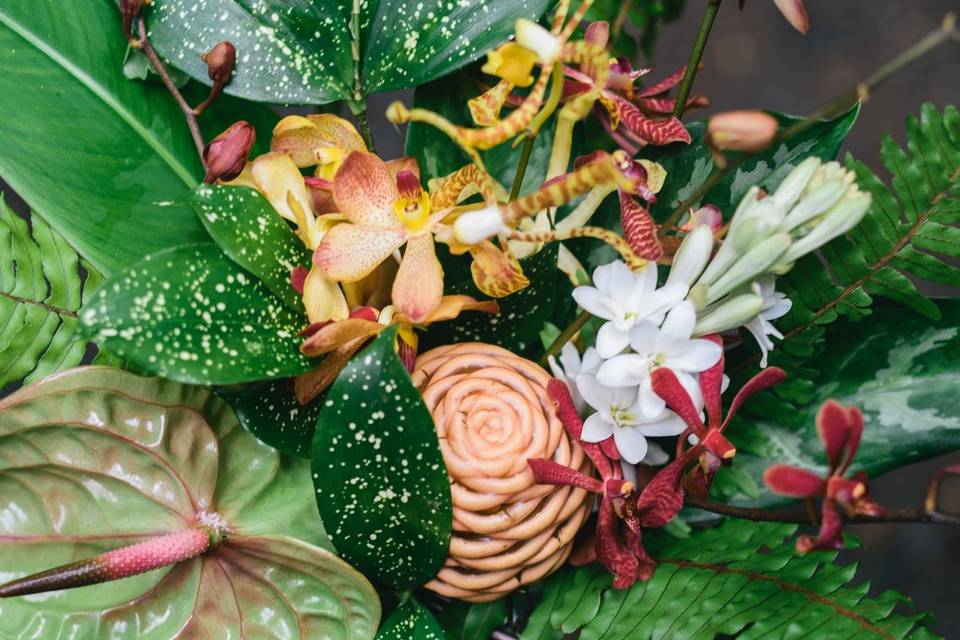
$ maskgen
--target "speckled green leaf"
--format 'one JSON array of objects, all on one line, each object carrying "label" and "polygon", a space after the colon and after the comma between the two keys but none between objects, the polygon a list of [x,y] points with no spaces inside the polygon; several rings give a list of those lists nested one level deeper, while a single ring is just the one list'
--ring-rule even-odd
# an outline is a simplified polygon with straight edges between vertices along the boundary
[{"label": "speckled green leaf", "polygon": [[309,267],[312,263],[311,254],[266,199],[253,189],[242,187],[201,185],[194,193],[194,201],[197,213],[210,235],[228,257],[257,277],[279,298],[296,311],[304,312],[301,297],[290,284],[290,271],[297,266]]},{"label": "speckled green leaf", "polygon": [[401,89],[416,86],[444,75],[473,61],[506,40],[513,34],[515,22],[520,17],[537,20],[554,0],[457,0],[424,0],[417,2],[406,0],[371,0],[366,6],[361,25],[364,37],[364,83],[367,92]]},{"label": "speckled green leaf", "polygon": [[306,405],[301,405],[294,395],[292,380],[283,379],[257,383],[241,390],[224,395],[245,428],[262,441],[288,454],[310,459],[313,438],[322,402],[320,398]]},{"label": "speckled green leaf", "polygon": [[401,605],[386,619],[377,635],[375,640],[447,640],[444,631],[431,613],[425,607],[415,600],[411,599]]},{"label": "speckled green leaf", "polygon": [[[834,160],[842,143],[858,115],[859,107],[855,107],[846,114],[833,120],[820,123],[763,153],[749,159],[710,190],[701,203],[717,205],[728,219],[751,186],[758,185],[769,189],[774,187],[805,158],[815,156],[825,160]],[[703,140],[707,122],[699,121],[687,125],[693,142],[688,145],[677,143],[663,147],[646,147],[639,155],[661,163],[667,169],[667,179],[655,205],[651,206],[651,212],[657,220],[663,220],[679,203],[693,195],[714,168],[713,159]],[[773,112],[783,128],[799,122],[801,118]]]},{"label": "speckled green leaf", "polygon": [[784,462],[823,471],[827,463],[813,423],[817,408],[827,397],[861,408],[866,420],[862,443],[852,468],[876,475],[901,466],[960,449],[960,407],[956,400],[960,384],[960,371],[957,367],[960,351],[960,301],[940,302],[943,320],[933,321],[905,312],[895,304],[878,305],[875,313],[860,321],[835,323],[826,335],[827,347],[815,363],[821,374],[815,378],[814,395],[809,403],[798,407],[766,395],[747,406],[752,416],[731,426],[728,434],[738,448],[737,464],[745,465],[757,479],[772,462]]},{"label": "speckled green leaf", "polygon": [[[0,174],[44,219],[99,270],[108,274],[162,248],[206,240],[205,232],[190,207],[183,204],[159,206],[182,197],[203,177],[202,167],[181,114],[161,85],[128,80],[121,72],[127,44],[123,36],[115,0],[4,0],[0,7],[0,113],[7,114],[0,130]],[[238,109],[236,104],[219,103],[200,120],[208,138],[238,117],[259,122],[263,107]]]},{"label": "speckled green leaf", "polygon": [[[206,66],[199,57],[220,41],[229,40],[238,48],[238,59],[235,76],[226,92],[257,101],[293,104],[320,104],[342,99],[358,99],[369,93],[417,86],[466,65],[507,39],[512,34],[517,17],[539,18],[553,0],[457,0],[426,0],[414,3],[404,0],[375,0],[353,3],[342,0],[156,0],[149,16],[150,36],[161,54],[198,81],[208,82]],[[355,6],[361,41],[358,45],[359,72],[352,56],[351,23]]]},{"label": "speckled green leaf", "polygon": [[332,385],[320,413],[313,445],[313,476],[320,513],[334,542],[344,557],[374,581],[399,589],[418,586],[434,576],[447,554],[452,523],[452,510],[449,483],[431,416],[394,350],[396,327],[382,332],[376,340],[351,360]]},{"label": "speckled green leaf", "polygon": [[81,321],[92,338],[112,353],[130,362],[139,370],[185,382],[204,384],[228,384],[294,376],[309,370],[312,362],[300,353],[297,334],[305,322],[304,316],[289,309],[258,279],[232,262],[214,244],[196,244],[152,254],[139,263],[107,279],[81,313]]},{"label": "speckled green leaf", "polygon": [[314,506],[307,462],[284,457],[243,430],[226,404],[206,390],[156,378],[143,378],[111,368],[76,369],[51,377],[0,402],[0,483],[7,517],[0,519],[0,579],[6,580],[190,526],[199,519],[211,526],[226,526],[231,534],[219,546],[199,558],[121,581],[32,597],[0,599],[0,637],[14,639],[39,638],[133,638],[155,640],[236,637],[309,640],[322,637],[340,640],[370,640],[379,619],[379,602],[369,582],[334,555]]}]

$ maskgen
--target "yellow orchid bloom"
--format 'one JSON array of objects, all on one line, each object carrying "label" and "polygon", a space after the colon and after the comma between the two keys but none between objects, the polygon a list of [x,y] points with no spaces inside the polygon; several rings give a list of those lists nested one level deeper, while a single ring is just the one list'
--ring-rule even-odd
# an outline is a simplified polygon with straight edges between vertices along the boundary
[{"label": "yellow orchid bloom", "polygon": [[362,138],[352,123],[333,114],[312,114],[305,116],[286,116],[275,126],[271,143],[271,151],[288,154],[296,165],[302,168],[316,166],[315,176],[327,180],[332,180],[344,159],[353,151],[366,151],[366,146]]}]

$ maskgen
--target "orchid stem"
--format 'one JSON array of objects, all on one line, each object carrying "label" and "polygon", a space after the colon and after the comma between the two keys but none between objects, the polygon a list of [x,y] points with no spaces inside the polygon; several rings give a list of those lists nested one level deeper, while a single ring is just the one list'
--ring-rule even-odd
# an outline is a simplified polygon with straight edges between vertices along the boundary
[{"label": "orchid stem", "polygon": [[509,197],[510,201],[516,200],[520,193],[526,170],[530,159],[536,136],[532,134],[527,136],[522,147],[521,154]]},{"label": "orchid stem", "polygon": [[[737,506],[688,495],[685,500],[685,505],[718,514],[747,520],[811,525],[810,517],[805,511],[785,510],[772,510]],[[880,516],[857,515],[847,519],[848,524],[912,523],[951,524],[960,524],[960,519],[950,515],[937,512],[928,512],[923,509],[905,509],[901,510],[891,510]],[[819,524],[818,517],[814,525]]]},{"label": "orchid stem", "polygon": [[625,23],[630,10],[633,4],[633,0],[624,0],[621,5],[615,18],[612,28],[612,37],[610,41],[611,46],[615,46],[619,40]]},{"label": "orchid stem", "polygon": [[149,40],[146,25],[143,16],[138,16],[137,23],[140,40],[140,48],[146,56],[168,91],[173,97],[183,114],[192,138],[202,162],[205,145],[198,124],[197,115],[181,94],[167,72],[165,67]]},{"label": "orchid stem", "polygon": [[708,39],[721,4],[721,0],[708,0],[706,5],[697,36],[689,57],[684,75],[679,86],[674,112],[674,116],[679,118],[683,115]]},{"label": "orchid stem", "polygon": [[367,115],[366,105],[363,102],[358,105],[351,102],[351,110],[358,124],[359,130],[369,151],[375,154],[375,145]]},{"label": "orchid stem", "polygon": [[[880,86],[896,74],[940,45],[951,40],[957,41],[956,14],[948,13],[944,18],[940,26],[903,51],[891,61],[876,71],[867,78],[842,93],[826,105],[811,113],[801,121],[781,131],[771,143],[771,147],[806,131],[825,119],[835,117],[851,107],[857,101],[866,99]],[[695,205],[718,183],[748,160],[753,154],[741,153],[730,160],[724,168],[714,168],[707,178],[693,194],[678,205],[662,225],[659,234],[661,238],[675,226],[685,212]],[[691,72],[688,66],[687,75]]]},{"label": "orchid stem", "polygon": [[550,357],[558,354],[564,346],[568,342],[579,332],[592,316],[588,311],[582,311],[561,333],[548,348],[543,356],[540,360],[540,365],[544,367],[548,366]]}]

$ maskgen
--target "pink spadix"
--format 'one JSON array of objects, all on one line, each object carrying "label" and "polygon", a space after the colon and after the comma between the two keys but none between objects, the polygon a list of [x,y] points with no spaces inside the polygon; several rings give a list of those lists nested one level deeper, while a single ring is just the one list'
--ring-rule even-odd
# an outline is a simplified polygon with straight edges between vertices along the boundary
[{"label": "pink spadix", "polygon": [[192,528],[151,539],[104,553],[88,559],[64,565],[17,579],[0,586],[0,598],[19,596],[90,585],[130,577],[197,557],[209,549],[217,540],[216,534],[207,528]]}]

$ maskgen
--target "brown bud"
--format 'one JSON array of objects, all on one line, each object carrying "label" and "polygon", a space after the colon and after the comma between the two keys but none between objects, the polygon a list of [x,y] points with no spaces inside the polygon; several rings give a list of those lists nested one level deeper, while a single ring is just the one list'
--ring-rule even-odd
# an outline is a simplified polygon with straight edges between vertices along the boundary
[{"label": "brown bud", "polygon": [[208,69],[208,76],[214,83],[222,86],[227,84],[230,80],[236,63],[236,49],[232,43],[225,41],[219,43],[208,52],[201,57],[203,61],[207,63]]},{"label": "brown bud", "polygon": [[777,120],[769,114],[759,111],[733,111],[717,114],[709,119],[706,138],[707,144],[714,153],[715,161],[720,167],[724,166],[725,161],[719,150],[730,150],[757,153],[767,148],[775,137],[779,126]]},{"label": "brown bud", "polygon": [[255,130],[247,121],[238,121],[232,125],[208,144],[204,150],[203,159],[206,170],[205,182],[212,183],[218,181],[230,181],[240,175],[244,168],[256,138]]},{"label": "brown bud", "polygon": [[132,31],[133,22],[140,14],[144,4],[150,4],[150,0],[120,0],[119,6],[123,22],[123,31],[128,41],[135,47],[140,47],[139,39],[135,37]]}]

